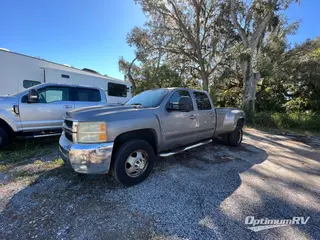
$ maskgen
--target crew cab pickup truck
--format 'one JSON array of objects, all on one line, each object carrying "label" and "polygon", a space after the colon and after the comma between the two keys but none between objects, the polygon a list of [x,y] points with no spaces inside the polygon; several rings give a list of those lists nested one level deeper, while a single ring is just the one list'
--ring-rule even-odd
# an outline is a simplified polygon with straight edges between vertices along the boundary
[{"label": "crew cab pickup truck", "polygon": [[227,143],[233,146],[239,146],[242,140],[245,115],[243,111],[233,108],[215,108],[207,92],[182,88],[169,88],[167,89],[156,89],[143,92],[129,100],[125,105],[116,107],[92,107],[67,111],[63,125],[63,132],[59,141],[61,155],[66,164],[70,165],[77,172],[87,174],[106,174],[111,170],[116,180],[124,185],[135,185],[147,178],[152,169],[156,156],[166,157],[196,147],[209,143],[215,137],[221,136]]},{"label": "crew cab pickup truck", "polygon": [[0,148],[5,147],[13,137],[19,136],[24,137],[38,137],[60,135],[62,131],[63,118],[67,111],[77,108],[98,105],[106,105],[106,95],[102,89],[85,86],[76,85],[45,83],[28,88],[28,89],[9,96],[0,96]]}]

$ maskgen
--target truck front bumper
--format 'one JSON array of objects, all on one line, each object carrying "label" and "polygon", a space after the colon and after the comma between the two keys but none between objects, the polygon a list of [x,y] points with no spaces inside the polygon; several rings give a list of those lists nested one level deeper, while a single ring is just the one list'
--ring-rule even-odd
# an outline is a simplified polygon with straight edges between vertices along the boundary
[{"label": "truck front bumper", "polygon": [[86,144],[74,143],[69,141],[65,136],[63,132],[59,140],[59,144],[60,154],[62,158],[66,164],[71,166],[76,172],[88,174],[104,174],[109,172],[111,163],[112,152],[113,146],[113,142],[93,144]]}]

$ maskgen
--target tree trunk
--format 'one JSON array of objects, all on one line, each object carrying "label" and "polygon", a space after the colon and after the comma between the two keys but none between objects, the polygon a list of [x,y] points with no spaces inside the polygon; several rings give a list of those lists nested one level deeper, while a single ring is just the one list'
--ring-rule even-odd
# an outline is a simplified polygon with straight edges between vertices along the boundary
[{"label": "tree trunk", "polygon": [[128,72],[127,77],[132,86],[132,93],[135,94],[136,86],[135,81],[132,76],[130,72],[129,74]]},{"label": "tree trunk", "polygon": [[134,63],[138,58],[138,54],[132,61],[129,66],[127,75],[128,79],[132,86],[132,92],[134,96],[136,89],[136,87],[135,80],[133,78],[131,74],[131,70]]},{"label": "tree trunk", "polygon": [[244,111],[245,111],[248,122],[252,122],[254,113],[255,111],[255,106],[256,90],[257,84],[260,79],[260,74],[258,73],[254,73],[253,69],[253,65],[251,56],[247,56],[247,58],[246,59],[242,61],[243,81],[244,86],[243,87],[243,99],[242,103]]},{"label": "tree trunk", "polygon": [[203,81],[203,90],[208,92],[208,76],[207,78],[206,74],[202,74],[205,76],[202,77]]},{"label": "tree trunk", "polygon": [[201,61],[200,66],[200,72],[202,79],[203,86],[203,90],[208,92],[208,88],[209,82],[208,75],[206,71],[204,66],[203,61]]}]

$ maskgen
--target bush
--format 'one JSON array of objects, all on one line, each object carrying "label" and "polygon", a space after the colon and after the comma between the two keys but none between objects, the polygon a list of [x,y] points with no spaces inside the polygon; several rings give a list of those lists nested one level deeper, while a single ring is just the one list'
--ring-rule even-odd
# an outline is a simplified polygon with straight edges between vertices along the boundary
[{"label": "bush", "polygon": [[304,112],[282,113],[263,112],[259,112],[254,115],[253,122],[256,126],[257,125],[269,128],[288,129],[310,130],[311,131],[320,131],[320,113]]}]

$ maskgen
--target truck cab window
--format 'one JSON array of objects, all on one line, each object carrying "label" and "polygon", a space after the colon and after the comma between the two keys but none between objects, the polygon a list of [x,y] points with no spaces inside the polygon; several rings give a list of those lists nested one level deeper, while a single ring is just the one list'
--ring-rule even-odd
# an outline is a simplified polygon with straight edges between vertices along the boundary
[{"label": "truck cab window", "polygon": [[198,110],[210,110],[212,108],[209,98],[206,93],[200,92],[194,92],[194,95],[195,97]]},{"label": "truck cab window", "polygon": [[72,88],[71,101],[75,101],[90,102],[97,102],[101,101],[101,98],[100,91],[96,89],[82,88]]},{"label": "truck cab window", "polygon": [[24,80],[23,83],[23,87],[25,88],[29,88],[36,85],[40,84],[42,82],[31,80]]},{"label": "truck cab window", "polygon": [[108,82],[108,95],[110,96],[123,97],[127,97],[127,86],[122,84],[118,84],[110,82]]},{"label": "truck cab window", "polygon": [[69,88],[67,87],[49,87],[45,88],[38,90],[39,96],[39,103],[48,103],[56,101],[69,101]]}]

